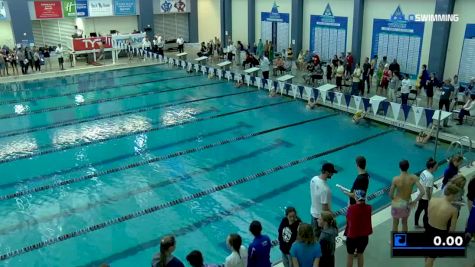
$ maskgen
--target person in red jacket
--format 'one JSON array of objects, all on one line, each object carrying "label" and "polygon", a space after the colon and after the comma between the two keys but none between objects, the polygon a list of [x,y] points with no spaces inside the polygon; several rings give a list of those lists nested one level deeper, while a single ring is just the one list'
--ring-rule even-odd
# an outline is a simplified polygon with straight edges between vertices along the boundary
[{"label": "person in red jacket", "polygon": [[356,204],[351,205],[348,209],[346,217],[347,221],[346,232],[347,239],[346,243],[347,249],[347,267],[352,267],[354,254],[356,251],[358,262],[358,267],[364,267],[364,260],[363,253],[368,243],[369,237],[372,233],[372,221],[371,223],[372,206],[365,204],[366,195],[366,191],[362,190],[355,190],[354,192]]},{"label": "person in red jacket", "polygon": [[353,71],[354,58],[353,57],[351,53],[352,52],[348,52],[346,58],[346,63],[347,63],[346,67],[347,75],[346,75],[347,77],[351,75]]}]

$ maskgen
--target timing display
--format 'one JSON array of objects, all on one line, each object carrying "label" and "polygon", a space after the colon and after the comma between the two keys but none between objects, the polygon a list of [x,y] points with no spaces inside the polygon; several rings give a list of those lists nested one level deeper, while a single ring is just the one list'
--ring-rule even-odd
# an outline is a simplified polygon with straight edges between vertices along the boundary
[{"label": "timing display", "polygon": [[462,232],[452,232],[444,234],[430,235],[423,232],[392,232],[392,257],[445,257],[443,256],[452,257],[466,257],[466,248],[464,240],[466,234]]}]

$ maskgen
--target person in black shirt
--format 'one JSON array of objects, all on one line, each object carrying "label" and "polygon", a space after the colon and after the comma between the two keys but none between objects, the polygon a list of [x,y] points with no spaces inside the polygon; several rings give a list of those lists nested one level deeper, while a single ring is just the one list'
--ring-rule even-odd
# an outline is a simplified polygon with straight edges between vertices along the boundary
[{"label": "person in black shirt", "polygon": [[282,255],[284,267],[290,267],[292,262],[290,254],[290,250],[292,245],[295,241],[297,237],[297,229],[301,222],[300,218],[298,218],[295,208],[291,207],[287,207],[285,211],[285,216],[282,220],[278,232],[278,236],[279,244]]},{"label": "person in black shirt", "polygon": [[391,64],[390,63],[389,70],[393,73],[395,73],[399,78],[400,76],[400,65],[398,64],[396,59],[395,58]]},{"label": "person in black shirt", "polygon": [[354,197],[354,191],[357,190],[362,190],[366,192],[367,192],[369,185],[369,176],[367,172],[366,171],[366,159],[362,156],[358,156],[356,159],[356,163],[358,171],[358,175],[355,180],[350,191],[350,192],[343,191],[345,194],[349,196],[349,201],[350,205],[356,204],[356,201]]},{"label": "person in black shirt", "polygon": [[[371,64],[369,63],[369,59],[367,56],[363,65],[363,83],[366,83],[367,87],[367,91],[368,95],[370,93],[371,83],[371,72],[370,74],[371,68]],[[363,91],[361,95],[364,95],[364,88],[363,86]],[[363,85],[364,87],[364,84]]]}]

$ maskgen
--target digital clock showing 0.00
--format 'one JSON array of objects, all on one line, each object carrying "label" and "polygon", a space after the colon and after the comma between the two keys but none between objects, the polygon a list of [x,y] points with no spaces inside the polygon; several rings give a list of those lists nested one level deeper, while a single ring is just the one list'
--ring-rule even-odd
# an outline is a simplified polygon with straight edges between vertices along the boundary
[{"label": "digital clock showing 0.00", "polygon": [[464,243],[465,233],[461,232],[452,232],[445,234],[439,234],[435,235],[422,232],[393,232],[392,235],[392,248],[391,246],[392,257],[439,257],[443,256],[454,257],[466,257],[466,248]]}]

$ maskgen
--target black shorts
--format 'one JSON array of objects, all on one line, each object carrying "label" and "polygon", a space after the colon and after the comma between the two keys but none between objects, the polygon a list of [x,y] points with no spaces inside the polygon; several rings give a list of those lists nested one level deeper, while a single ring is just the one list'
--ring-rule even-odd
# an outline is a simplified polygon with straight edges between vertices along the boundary
[{"label": "black shorts", "polygon": [[369,240],[368,236],[364,236],[366,237],[349,238],[348,237],[346,241],[347,253],[349,254],[353,254],[356,252],[355,251],[359,254],[363,254],[366,247],[368,244],[368,240]]},{"label": "black shorts", "polygon": [[[449,231],[447,230],[443,230],[436,228],[433,227],[429,224],[428,223],[425,229],[425,233],[428,237],[428,240],[434,240],[432,239],[436,236],[442,236],[446,235]],[[431,254],[426,256],[430,258],[435,258],[440,257],[435,253]]]},{"label": "black shorts", "polygon": [[59,64],[63,64],[64,62],[64,58],[61,57],[59,58],[58,59]]}]

